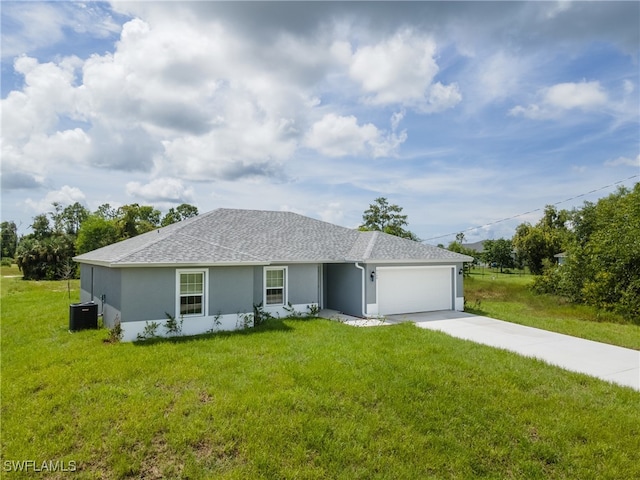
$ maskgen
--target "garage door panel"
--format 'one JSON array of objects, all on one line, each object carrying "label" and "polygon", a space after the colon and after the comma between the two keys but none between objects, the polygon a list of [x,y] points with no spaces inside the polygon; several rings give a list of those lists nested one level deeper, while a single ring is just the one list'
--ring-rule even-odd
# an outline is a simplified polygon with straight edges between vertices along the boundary
[{"label": "garage door panel", "polygon": [[448,267],[408,267],[404,268],[384,267],[378,267],[377,274],[378,309],[381,314],[398,314],[425,311],[452,310],[453,287],[452,269]]}]

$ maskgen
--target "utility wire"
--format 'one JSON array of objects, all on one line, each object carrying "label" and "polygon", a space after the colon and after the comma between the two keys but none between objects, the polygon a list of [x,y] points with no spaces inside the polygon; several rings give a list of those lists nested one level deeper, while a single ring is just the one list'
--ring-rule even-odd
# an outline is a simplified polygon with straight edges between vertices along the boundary
[{"label": "utility wire", "polygon": [[[464,230],[433,237],[421,240],[424,242],[452,236],[461,233],[465,233],[501,223],[506,221],[511,220],[543,210],[543,208],[537,208],[532,210],[498,220],[479,226],[470,227]],[[550,204],[554,206],[564,203],[583,197],[602,190],[610,188],[623,183],[629,180],[640,177],[640,175],[634,175],[627,178],[599,188],[572,197],[567,199]]]}]

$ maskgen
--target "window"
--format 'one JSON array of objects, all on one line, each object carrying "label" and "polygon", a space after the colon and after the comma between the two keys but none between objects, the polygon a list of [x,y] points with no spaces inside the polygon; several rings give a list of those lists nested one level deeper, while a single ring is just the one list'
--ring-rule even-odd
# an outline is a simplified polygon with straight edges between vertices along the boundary
[{"label": "window", "polygon": [[206,276],[204,271],[178,271],[179,309],[179,316],[201,316],[205,314],[205,290]]},{"label": "window", "polygon": [[270,267],[265,269],[265,305],[284,305],[287,303],[286,288],[286,275],[287,271],[286,267],[278,267],[276,268]]}]

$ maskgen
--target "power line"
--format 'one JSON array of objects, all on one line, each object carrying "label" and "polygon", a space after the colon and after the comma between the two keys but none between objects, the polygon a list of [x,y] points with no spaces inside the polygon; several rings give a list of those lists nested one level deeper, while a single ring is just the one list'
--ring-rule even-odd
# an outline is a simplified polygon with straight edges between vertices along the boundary
[{"label": "power line", "polygon": [[[510,220],[511,220],[543,210],[543,208],[537,208],[532,210],[498,220],[479,226],[470,227],[464,230],[450,233],[447,234],[429,238],[422,240],[424,242],[452,236],[461,233],[465,233],[487,227]],[[640,177],[640,175],[634,175],[627,178],[599,188],[572,197],[567,199],[550,204],[554,206],[564,203],[586,196],[599,191],[613,187],[632,179]]]}]

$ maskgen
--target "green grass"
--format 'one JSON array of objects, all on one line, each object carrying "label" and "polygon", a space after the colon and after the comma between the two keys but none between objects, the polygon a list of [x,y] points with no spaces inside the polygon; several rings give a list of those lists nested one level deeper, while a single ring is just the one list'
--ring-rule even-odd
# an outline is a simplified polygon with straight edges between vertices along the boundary
[{"label": "green grass", "polygon": [[[68,333],[68,297],[65,282],[31,282],[3,278],[1,314],[2,396],[1,462],[25,460],[78,462],[75,478],[301,478],[354,479],[457,478],[639,478],[640,438],[639,393],[500,350],[485,347],[406,324],[376,328],[356,328],[325,320],[276,320],[250,331],[141,343],[104,344],[105,330]],[[32,473],[3,474],[13,478],[34,478]],[[69,478],[69,474],[53,473],[42,478]],[[73,282],[72,302],[78,300],[77,282]]]},{"label": "green grass", "polygon": [[465,280],[465,288],[466,310],[475,313],[520,324],[592,340],[640,350],[640,326],[630,323],[620,316],[609,312],[603,312],[588,306],[571,304],[562,298],[551,295],[537,295],[529,289],[534,277],[527,275],[513,275],[494,273],[487,270],[484,275],[475,272]]}]

